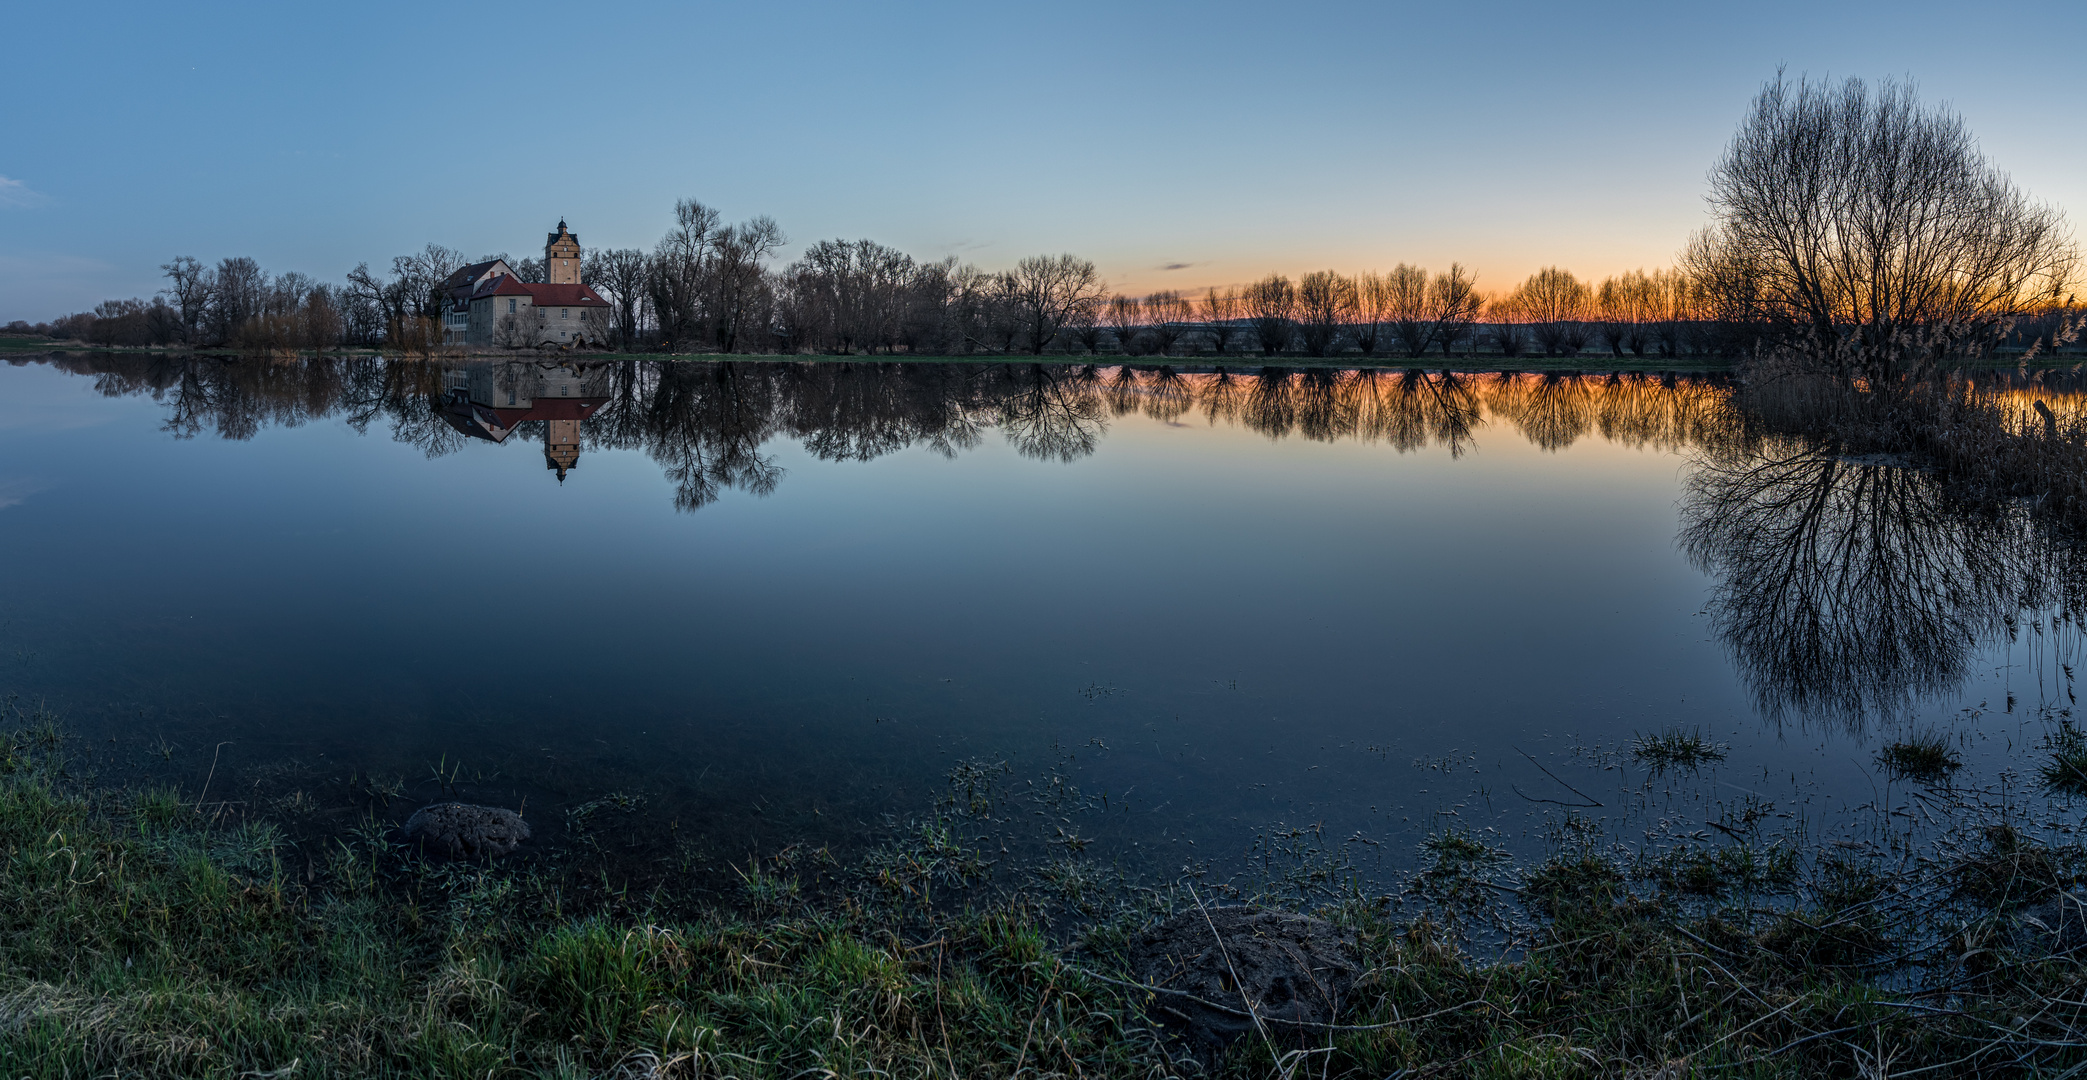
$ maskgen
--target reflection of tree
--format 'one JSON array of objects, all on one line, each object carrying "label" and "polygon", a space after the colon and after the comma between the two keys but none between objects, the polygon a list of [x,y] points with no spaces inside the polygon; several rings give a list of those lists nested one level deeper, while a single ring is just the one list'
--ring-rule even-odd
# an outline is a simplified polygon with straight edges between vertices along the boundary
[{"label": "reflection of tree", "polygon": [[429,459],[459,450],[467,439],[441,415],[444,368],[439,364],[416,360],[382,361],[367,357],[350,360],[351,368],[337,405],[347,413],[345,419],[359,433],[366,432],[369,424],[380,418],[387,421],[394,440],[419,447]]},{"label": "reflection of tree", "polygon": [[[1210,423],[1238,424],[1271,438],[1384,440],[1401,452],[1439,445],[1458,457],[1471,445],[1483,402],[1539,444],[1556,450],[1597,429],[1608,439],[1664,449],[1733,439],[1735,429],[1724,383],[1715,380],[1461,375],[1449,373],[1264,369],[1257,375],[1182,372],[1170,365],[998,365],[891,363],[685,363],[625,358],[602,363],[544,362],[551,367],[578,367],[605,394],[580,433],[593,448],[642,450],[661,461],[686,508],[705,505],[729,488],[770,491],[782,474],[758,449],[777,434],[793,438],[822,460],[869,460],[917,445],[951,457],[978,445],[986,429],[997,425],[1022,454],[1044,460],[1071,461],[1094,452],[1109,416],[1139,413],[1168,423],[1197,411]],[[98,391],[110,395],[149,394],[167,405],[166,428],[182,437],[249,438],[262,429],[337,415],[360,433],[377,426],[433,457],[456,451],[466,440],[446,416],[450,391],[476,364],[358,356],[282,362],[254,358],[107,354],[54,356],[43,362],[94,377]],[[518,437],[538,438],[538,429],[524,424]]]},{"label": "reflection of tree", "polygon": [[985,419],[979,396],[977,369],[967,365],[875,364],[848,363],[792,366],[784,373],[786,426],[815,456],[827,460],[870,460],[919,443],[949,457],[977,445]]},{"label": "reflection of tree", "polygon": [[1737,432],[1737,415],[1726,406],[1727,385],[1723,379],[1681,380],[1669,375],[1657,380],[1643,374],[1611,375],[1602,380],[1595,399],[1596,426],[1605,439],[1627,445],[1671,450],[1726,441]]},{"label": "reflection of tree", "polygon": [[1005,436],[1023,456],[1069,463],[1093,453],[1106,426],[1100,401],[1065,370],[1050,364],[996,365],[990,385],[999,425]]},{"label": "reflection of tree", "polygon": [[1507,418],[1528,441],[1542,449],[1553,452],[1569,447],[1588,431],[1593,415],[1590,379],[1581,376],[1552,373],[1524,375],[1502,373],[1492,381],[1487,403],[1493,411]]},{"label": "reflection of tree", "polygon": [[1973,651],[2005,629],[2024,606],[2050,602],[2056,588],[2079,574],[2056,572],[2076,558],[2049,544],[2024,515],[1995,516],[1970,513],[1950,502],[1931,473],[1839,456],[1827,449],[1778,442],[1758,449],[1705,456],[1695,464],[1683,503],[1680,542],[1685,554],[1717,580],[1709,612],[1766,714],[1824,715],[1858,723],[1865,715],[1896,715],[1959,684]]},{"label": "reflection of tree", "polygon": [[1200,388],[1199,401],[1207,423],[1214,425],[1221,419],[1229,424],[1237,421],[1243,410],[1247,384],[1244,378],[1221,369],[1213,375],[1206,378]]},{"label": "reflection of tree", "polygon": [[1357,429],[1357,392],[1362,373],[1351,376],[1329,368],[1308,368],[1296,378],[1296,417],[1300,433],[1309,440],[1330,442],[1355,435]]},{"label": "reflection of tree", "polygon": [[1386,439],[1402,452],[1424,448],[1431,440],[1446,446],[1453,458],[1461,456],[1471,445],[1474,429],[1483,422],[1472,377],[1445,372],[1435,376],[1412,368],[1390,378],[1387,385],[1375,400],[1373,433]]},{"label": "reflection of tree", "polygon": [[741,363],[669,364],[660,366],[657,387],[649,403],[645,448],[676,488],[676,507],[687,512],[714,503],[723,489],[736,488],[760,496],[771,494],[784,471],[758,449],[772,432],[774,409],[762,365]]},{"label": "reflection of tree", "polygon": [[1294,389],[1291,373],[1283,367],[1263,367],[1246,392],[1241,411],[1241,418],[1248,427],[1273,439],[1285,437],[1294,427],[1296,416]]}]

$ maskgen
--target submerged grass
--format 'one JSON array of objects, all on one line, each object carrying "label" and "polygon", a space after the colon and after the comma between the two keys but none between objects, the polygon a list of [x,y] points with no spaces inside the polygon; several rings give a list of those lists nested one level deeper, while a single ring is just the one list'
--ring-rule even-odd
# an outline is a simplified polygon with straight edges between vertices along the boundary
[{"label": "submerged grass", "polygon": [[1730,748],[1713,741],[1699,731],[1671,728],[1660,733],[1636,736],[1629,751],[1633,759],[1657,772],[1669,769],[1692,770],[1724,760]]},{"label": "submerged grass", "polygon": [[[61,739],[47,726],[0,735],[0,1066],[8,1076],[393,1076],[956,1077],[1184,1075],[1146,1013],[1152,1002],[1118,962],[1126,941],[1157,917],[1201,901],[1172,886],[1137,888],[1070,847],[998,888],[971,817],[1003,799],[967,773],[936,818],[901,835],[830,892],[798,887],[812,856],[775,857],[738,869],[739,902],[670,917],[642,901],[578,912],[553,881],[506,868],[421,862],[375,824],[302,848],[264,821],[215,819],[170,789],[102,789],[68,773]],[[1999,825],[1962,832],[1917,861],[1816,853],[1760,831],[1771,815],[1749,808],[1714,841],[1631,852],[1583,818],[1564,818],[1543,863],[1520,868],[1481,834],[1450,830],[1426,842],[1420,869],[1397,894],[1376,894],[1329,865],[1296,876],[1311,888],[1288,894],[1351,932],[1365,968],[1341,1028],[1269,1031],[1240,1040],[1218,1071],[1232,1076],[1650,1077],[1654,1076],[2055,1075],[2087,1061],[2087,971],[2015,929],[2014,913],[2079,885],[2087,855]],[[1254,896],[1206,879],[1196,895]]]},{"label": "submerged grass", "polygon": [[1932,783],[1944,781],[1963,764],[1961,756],[1942,732],[1931,730],[1915,731],[1904,739],[1886,745],[1879,751],[1879,764],[1894,777]]},{"label": "submerged grass", "polygon": [[2054,791],[2070,795],[2087,795],[2087,734],[2070,722],[2062,722],[2046,741],[2049,758],[2039,767],[2039,775],[2046,786]]}]

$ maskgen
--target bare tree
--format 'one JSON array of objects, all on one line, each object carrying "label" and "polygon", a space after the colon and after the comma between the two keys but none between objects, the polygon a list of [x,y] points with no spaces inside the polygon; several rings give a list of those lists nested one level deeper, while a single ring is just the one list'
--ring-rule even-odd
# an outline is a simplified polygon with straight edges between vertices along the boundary
[{"label": "bare tree", "polygon": [[1289,345],[1294,333],[1297,304],[1296,289],[1288,278],[1279,274],[1273,274],[1247,287],[1241,299],[1242,309],[1254,331],[1264,355],[1273,356]]},{"label": "bare tree", "polygon": [[1436,324],[1436,338],[1445,356],[1449,356],[1456,345],[1469,336],[1484,306],[1484,299],[1477,289],[1475,279],[1455,262],[1449,270],[1436,275],[1430,287],[1430,304]]},{"label": "bare tree", "polygon": [[2077,251],[2061,211],[2035,202],[1989,165],[1959,115],[1922,106],[1909,85],[1886,81],[1873,91],[1859,79],[1833,86],[1779,76],[1762,89],[1710,177],[1714,223],[1694,237],[1684,258],[1685,268],[1709,290],[1711,301],[1760,324],[1771,343],[1840,380],[1880,386],[1989,350],[2016,317],[2058,300],[2077,268]]},{"label": "bare tree", "polygon": [[1143,309],[1135,298],[1119,294],[1108,298],[1106,305],[1106,319],[1108,327],[1116,338],[1119,350],[1125,356],[1136,355],[1138,341],[1143,329],[1142,323]]},{"label": "bare tree", "polygon": [[1328,356],[1337,351],[1341,330],[1352,318],[1357,306],[1356,288],[1353,281],[1331,270],[1309,272],[1300,280],[1297,291],[1302,336],[1308,353],[1316,357]]},{"label": "bare tree", "polygon": [[1239,332],[1238,322],[1241,308],[1239,297],[1229,289],[1221,294],[1215,287],[1211,287],[1201,305],[1200,315],[1213,342],[1214,351],[1222,356],[1230,342]]},{"label": "bare tree", "polygon": [[1162,355],[1169,355],[1173,346],[1186,331],[1194,313],[1194,305],[1175,290],[1155,292],[1146,298],[1143,305],[1145,321],[1153,338],[1156,352]]},{"label": "bare tree", "polygon": [[622,351],[633,351],[638,337],[639,305],[643,302],[649,269],[646,255],[637,248],[590,252],[583,266],[583,279],[605,295],[615,311],[617,346]]},{"label": "bare tree", "polygon": [[172,297],[179,316],[183,340],[192,343],[199,337],[212,286],[209,271],[194,257],[180,256],[160,268],[171,283],[165,292]]},{"label": "bare tree", "polygon": [[723,230],[716,235],[712,248],[716,267],[714,273],[716,341],[721,351],[731,353],[739,347],[741,337],[750,322],[748,316],[756,306],[763,286],[766,260],[788,240],[773,219],[762,216]]},{"label": "bare tree", "polygon": [[714,244],[719,228],[720,213],[694,199],[681,199],[675,205],[675,226],[657,243],[650,264],[646,289],[663,344],[670,349],[694,346],[703,337],[704,309]]},{"label": "bare tree", "polygon": [[1485,305],[1486,315],[1491,325],[1494,344],[1503,357],[1519,357],[1528,347],[1527,317],[1518,291],[1495,297]]},{"label": "bare tree", "polygon": [[1433,343],[1438,329],[1430,294],[1429,277],[1423,268],[1401,263],[1386,276],[1387,317],[1394,337],[1409,358],[1420,358]]},{"label": "bare tree", "polygon": [[1535,337],[1547,356],[1575,356],[1585,347],[1591,335],[1588,321],[1592,313],[1592,291],[1569,272],[1554,266],[1540,270],[1526,279],[1516,291],[1517,302],[1523,315],[1532,326]]},{"label": "bare tree", "polygon": [[1650,328],[1656,320],[1656,289],[1648,275],[1641,269],[1604,279],[1595,291],[1595,303],[1602,341],[1609,347],[1613,356],[1621,359],[1627,350],[1634,356],[1644,356],[1651,335]]},{"label": "bare tree", "polygon": [[492,338],[495,346],[512,350],[535,349],[542,345],[543,332],[538,311],[531,306],[511,313],[502,312],[495,315]]},{"label": "bare tree", "polygon": [[1359,276],[1355,281],[1357,305],[1353,317],[1353,330],[1358,346],[1365,356],[1374,356],[1379,346],[1390,309],[1390,293],[1387,279],[1373,271]]},{"label": "bare tree", "polygon": [[443,308],[450,301],[443,287],[450,275],[466,263],[462,252],[431,243],[418,253],[393,258],[393,273],[404,291],[411,308],[410,314],[426,319],[440,320]]},{"label": "bare tree", "polygon": [[1081,307],[1099,304],[1106,293],[1106,284],[1099,276],[1092,262],[1067,254],[1055,256],[1034,256],[1022,260],[1008,277],[1008,298],[1031,353],[1040,355]]}]

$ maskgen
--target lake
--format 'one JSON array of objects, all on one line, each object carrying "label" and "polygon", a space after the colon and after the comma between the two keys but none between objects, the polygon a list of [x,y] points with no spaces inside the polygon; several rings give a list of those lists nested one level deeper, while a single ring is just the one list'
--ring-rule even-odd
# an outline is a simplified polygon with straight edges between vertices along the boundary
[{"label": "lake", "polygon": [[[448,795],[524,808],[547,845],[613,818],[638,851],[693,850],[723,860],[800,841],[859,848],[931,809],[953,773],[1078,794],[1087,814],[1040,821],[1132,862],[1231,865],[1272,834],[1345,838],[1395,865],[1426,834],[1454,824],[1529,848],[1563,809],[1708,818],[1740,798],[1819,821],[1887,799],[1878,746],[1910,730],[1942,731],[1985,783],[2008,783],[2071,718],[2083,562],[2026,513],[1969,513],[1925,473],[1747,433],[1719,375],[1555,375],[1052,364],[315,360],[69,354],[10,360],[0,380],[0,692],[49,706],[110,775],[179,784],[188,796],[340,826],[367,812],[387,821]],[[1727,746],[1726,759],[1683,785],[1631,761],[1632,740],[1679,728]]]}]

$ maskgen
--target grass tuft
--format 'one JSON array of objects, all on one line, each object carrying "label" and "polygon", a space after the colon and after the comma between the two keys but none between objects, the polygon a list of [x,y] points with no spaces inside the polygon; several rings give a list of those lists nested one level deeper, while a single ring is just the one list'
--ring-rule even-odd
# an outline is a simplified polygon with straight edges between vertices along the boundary
[{"label": "grass tuft", "polygon": [[2067,795],[2087,795],[2087,734],[2070,721],[2064,721],[2045,741],[2050,757],[2039,769],[2039,776],[2049,789]]},{"label": "grass tuft", "polygon": [[1724,744],[1713,742],[1699,731],[1671,728],[1658,734],[1637,736],[1631,744],[1630,752],[1632,759],[1658,773],[1671,769],[1690,771],[1724,760],[1730,748]]},{"label": "grass tuft", "polygon": [[1962,765],[1962,758],[1945,735],[1935,729],[1913,732],[1906,738],[1883,747],[1879,753],[1879,764],[1894,777],[1932,783],[1943,782]]}]

